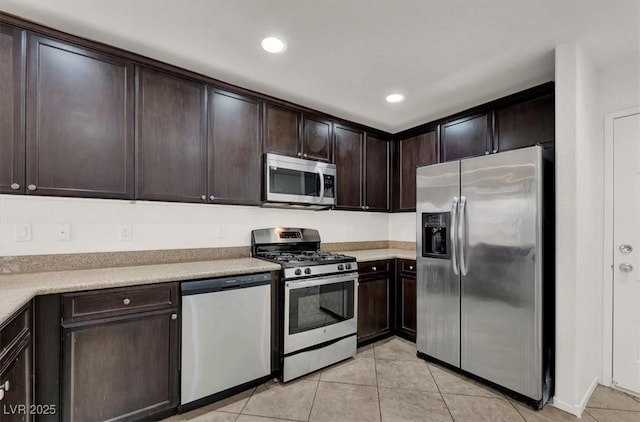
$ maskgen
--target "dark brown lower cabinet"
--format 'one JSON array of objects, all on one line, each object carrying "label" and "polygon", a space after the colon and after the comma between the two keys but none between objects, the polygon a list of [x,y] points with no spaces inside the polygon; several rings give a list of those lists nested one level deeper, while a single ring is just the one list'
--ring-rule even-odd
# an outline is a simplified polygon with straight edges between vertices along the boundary
[{"label": "dark brown lower cabinet", "polygon": [[389,270],[393,267],[393,260],[377,261],[360,264],[360,275],[358,290],[358,324],[357,333],[358,343],[363,344],[390,334],[394,326],[393,301],[393,272]]},{"label": "dark brown lower cabinet", "polygon": [[416,289],[417,285],[416,272],[416,262],[412,260],[398,260],[398,269],[396,281],[397,293],[396,311],[398,316],[396,318],[397,324],[396,328],[398,335],[415,342],[416,338],[416,312],[417,304]]},{"label": "dark brown lower cabinet", "polygon": [[[33,420],[32,414],[34,410],[32,406],[33,400],[32,367],[31,308],[28,304],[0,327],[0,421],[29,421]],[[51,410],[56,412],[55,407]]]},{"label": "dark brown lower cabinet", "polygon": [[[89,320],[77,318],[62,322],[62,366],[61,370],[62,390],[62,420],[67,421],[125,421],[147,419],[162,416],[178,405],[179,322],[177,303],[173,294],[166,301],[163,294],[153,295],[151,289],[145,289],[148,293],[140,294],[140,288],[105,289],[103,301],[95,292],[63,295],[63,315],[72,316],[73,312],[67,312],[68,304],[83,301],[95,305],[95,315],[116,314],[112,316]],[[157,307],[164,302],[166,308],[140,312],[140,309]],[[156,288],[161,294],[168,286],[160,284]],[[133,307],[130,313],[123,312],[123,307]],[[104,307],[111,302],[110,310]],[[175,285],[168,285],[177,292]]]}]

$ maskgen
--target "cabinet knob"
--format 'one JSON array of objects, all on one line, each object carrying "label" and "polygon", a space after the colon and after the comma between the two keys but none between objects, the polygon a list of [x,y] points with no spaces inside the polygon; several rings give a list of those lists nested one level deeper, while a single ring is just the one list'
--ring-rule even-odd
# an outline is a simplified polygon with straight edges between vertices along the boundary
[{"label": "cabinet knob", "polygon": [[206,200],[206,195],[201,195],[201,200],[204,200],[202,201]]},{"label": "cabinet knob", "polygon": [[302,155],[301,151],[300,153],[299,151],[297,154],[298,157],[301,157]]},{"label": "cabinet knob", "polygon": [[365,206],[365,210],[369,210],[370,207],[369,206]]},{"label": "cabinet knob", "polygon": [[131,302],[129,298],[125,298],[123,301],[124,306],[125,305],[129,305]]},{"label": "cabinet knob", "polygon": [[485,151],[485,155],[489,155],[491,153],[489,151]]},{"label": "cabinet knob", "polygon": [[20,184],[16,183],[12,183],[10,186],[11,189],[14,190],[19,190],[20,188]]},{"label": "cabinet knob", "polygon": [[212,200],[216,199],[215,198],[215,196],[214,195],[210,195],[209,199]]},{"label": "cabinet knob", "polygon": [[172,321],[173,320],[176,320],[177,318],[177,314],[173,313],[171,316]]},{"label": "cabinet knob", "polygon": [[493,151],[494,154],[498,152],[497,148],[496,150],[495,148]]},{"label": "cabinet knob", "polygon": [[373,271],[377,271],[377,267],[375,266],[373,266],[372,269]]},{"label": "cabinet knob", "polygon": [[410,265],[409,268],[411,270],[415,269],[414,268],[414,267]]},{"label": "cabinet knob", "polygon": [[305,154],[304,152],[303,157],[306,158],[307,156],[306,152]]},{"label": "cabinet knob", "polygon": [[28,187],[27,187],[29,191],[35,191],[37,189],[36,185],[32,184],[29,184]]}]

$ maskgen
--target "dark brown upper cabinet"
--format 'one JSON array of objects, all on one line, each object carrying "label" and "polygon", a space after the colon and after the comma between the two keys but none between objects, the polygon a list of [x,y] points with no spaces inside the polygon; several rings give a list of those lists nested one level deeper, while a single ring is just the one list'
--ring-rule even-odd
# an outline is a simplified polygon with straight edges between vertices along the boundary
[{"label": "dark brown upper cabinet", "polygon": [[398,147],[398,207],[397,211],[414,211],[416,206],[416,168],[422,166],[438,163],[438,145],[436,131],[432,130],[420,135],[414,136],[400,141]]},{"label": "dark brown upper cabinet", "polygon": [[280,107],[269,103],[265,103],[264,120],[265,140],[264,151],[268,152],[292,156],[302,157],[302,154],[299,143],[300,133],[300,124],[302,117],[300,112]]},{"label": "dark brown upper cabinet", "polygon": [[24,50],[25,42],[25,31],[3,24],[0,28],[0,93],[0,154],[0,193],[24,193],[25,189],[24,182],[25,177],[24,170],[25,161],[24,150],[24,138],[25,60]]},{"label": "dark brown upper cabinet", "polygon": [[127,60],[29,33],[27,59],[27,116],[26,131],[27,159],[27,190],[32,194],[113,198],[133,198],[134,140],[134,65]]},{"label": "dark brown upper cabinet", "polygon": [[363,161],[364,131],[337,124],[336,123],[334,131],[335,140],[334,145],[334,158],[337,172],[336,181],[336,209],[363,209],[364,205],[362,200],[363,172]]},{"label": "dark brown upper cabinet", "polygon": [[207,158],[206,153],[207,143],[206,128],[207,122],[206,85],[186,79],[180,78],[144,67],[137,67],[136,100],[136,199],[190,202],[202,202],[207,200],[206,174]]},{"label": "dark brown upper cabinet", "polygon": [[491,113],[484,113],[479,115],[469,116],[442,124],[441,129],[441,137],[442,159],[443,162],[449,161],[491,153],[492,148],[491,133]]},{"label": "dark brown upper cabinet", "polygon": [[267,152],[286,155],[301,158],[331,162],[331,137],[332,125],[331,121],[321,117],[267,103],[264,105],[264,128],[265,134],[264,151]]},{"label": "dark brown upper cabinet", "polygon": [[389,144],[388,142],[367,134],[365,145],[365,175],[364,179],[365,187],[365,209],[369,211],[389,211]]},{"label": "dark brown upper cabinet", "polygon": [[260,105],[257,99],[251,98],[212,88],[209,92],[209,111],[208,174],[209,202],[247,204],[259,205],[261,201],[262,169],[261,144]]},{"label": "dark brown upper cabinet", "polygon": [[331,162],[331,139],[332,125],[331,121],[315,116],[304,114],[303,116],[302,147],[301,151],[303,158]]},{"label": "dark brown upper cabinet", "polygon": [[542,97],[497,109],[495,113],[495,126],[494,149],[498,151],[503,151],[539,144],[546,145],[555,141],[555,104],[554,95],[550,94]]}]

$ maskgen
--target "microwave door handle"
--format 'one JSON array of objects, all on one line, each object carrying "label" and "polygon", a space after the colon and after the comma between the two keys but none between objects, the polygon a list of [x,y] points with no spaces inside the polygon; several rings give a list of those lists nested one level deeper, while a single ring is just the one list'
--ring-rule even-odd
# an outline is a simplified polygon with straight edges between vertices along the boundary
[{"label": "microwave door handle", "polygon": [[324,175],[321,168],[318,167],[316,170],[319,175],[320,179],[320,202],[322,203],[324,199],[325,191]]},{"label": "microwave door handle", "polygon": [[459,199],[457,196],[453,198],[451,209],[451,218],[449,230],[451,249],[452,268],[455,275],[459,275],[458,258],[457,260],[458,248],[457,242],[458,216],[458,209]]}]

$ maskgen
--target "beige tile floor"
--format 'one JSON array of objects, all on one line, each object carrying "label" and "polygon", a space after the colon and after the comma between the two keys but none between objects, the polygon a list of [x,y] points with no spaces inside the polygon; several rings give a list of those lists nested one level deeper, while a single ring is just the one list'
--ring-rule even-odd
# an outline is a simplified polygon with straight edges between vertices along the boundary
[{"label": "beige tile floor", "polygon": [[[440,421],[473,422],[517,421],[521,422],[566,421],[578,421],[575,417],[548,405],[540,411],[535,411],[507,398],[500,393],[441,367],[426,362],[416,357],[415,345],[396,336],[360,349],[356,357],[287,384],[268,382],[256,388],[191,412],[171,417],[165,421],[218,422],[280,422],[284,421],[335,422],[361,421],[366,422]],[[640,399],[615,390],[599,386],[594,393],[582,418],[586,422],[640,422]]]}]

